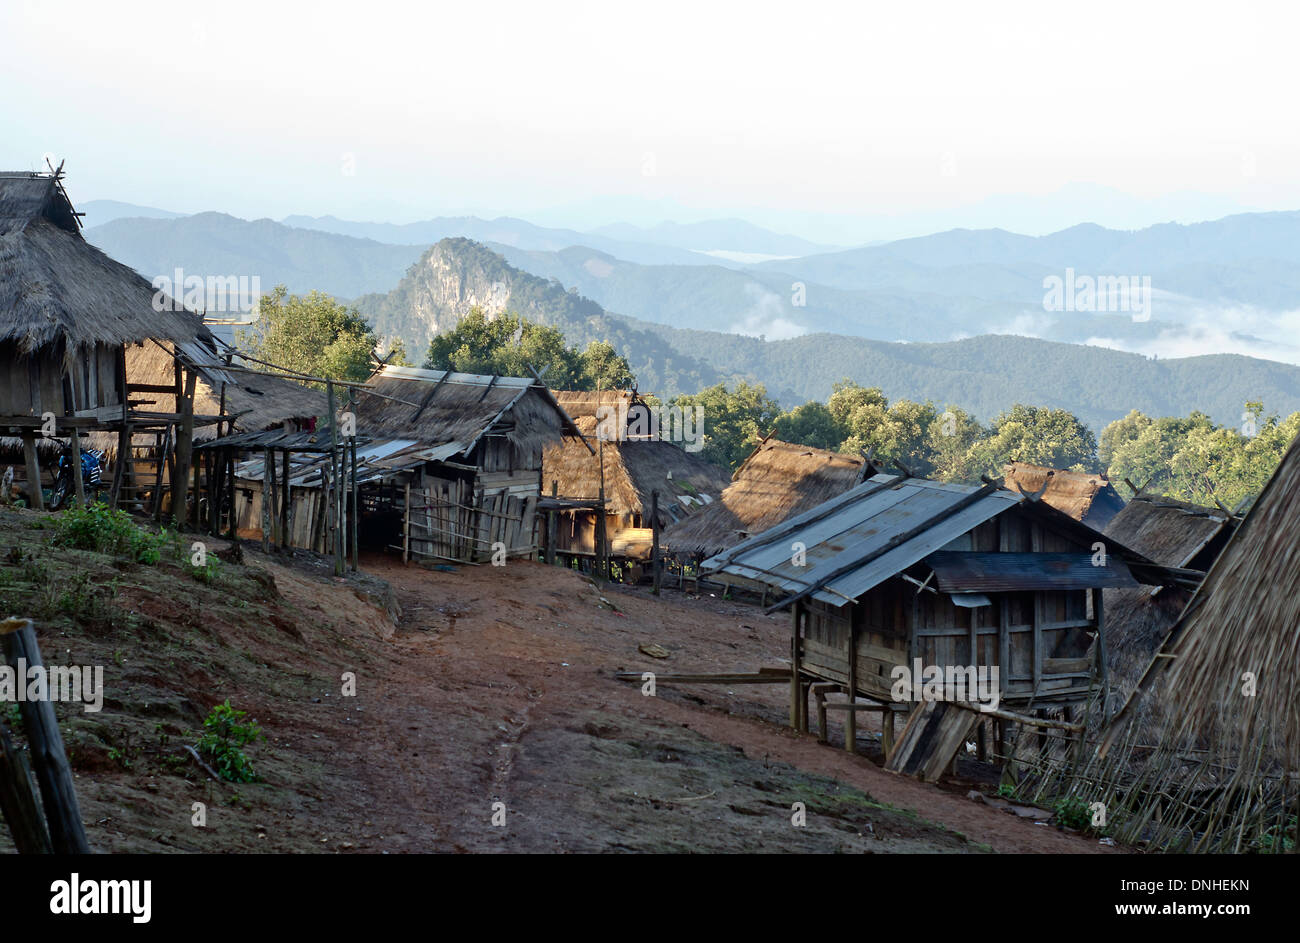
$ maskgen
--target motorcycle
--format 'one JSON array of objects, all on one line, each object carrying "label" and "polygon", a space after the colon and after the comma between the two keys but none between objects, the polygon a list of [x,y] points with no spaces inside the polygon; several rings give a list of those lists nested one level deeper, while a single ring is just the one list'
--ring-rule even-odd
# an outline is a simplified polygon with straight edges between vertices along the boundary
[{"label": "motorcycle", "polygon": [[[92,503],[97,499],[102,483],[105,460],[105,451],[96,449],[82,449],[80,455],[83,485],[88,502]],[[51,511],[58,510],[74,490],[72,469],[67,453],[62,453],[58,460],[55,481],[48,506]]]}]

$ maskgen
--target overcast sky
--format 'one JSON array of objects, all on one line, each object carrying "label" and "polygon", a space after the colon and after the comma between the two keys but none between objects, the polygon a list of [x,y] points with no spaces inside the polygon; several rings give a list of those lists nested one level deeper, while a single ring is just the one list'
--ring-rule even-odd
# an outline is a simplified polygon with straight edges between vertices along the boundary
[{"label": "overcast sky", "polygon": [[966,221],[981,204],[1011,228],[1031,228],[1032,199],[1051,194],[1083,213],[1113,188],[1126,212],[1210,217],[1237,208],[1300,209],[1297,18],[1284,4],[1006,3],[575,3],[205,2],[2,0],[0,12],[0,169],[36,169],[47,152],[66,159],[74,200],[109,198],[189,212],[213,208],[250,218],[302,213],[403,222],[441,214],[513,215],[582,227],[615,221],[738,215],[815,238],[844,238],[862,217]]}]

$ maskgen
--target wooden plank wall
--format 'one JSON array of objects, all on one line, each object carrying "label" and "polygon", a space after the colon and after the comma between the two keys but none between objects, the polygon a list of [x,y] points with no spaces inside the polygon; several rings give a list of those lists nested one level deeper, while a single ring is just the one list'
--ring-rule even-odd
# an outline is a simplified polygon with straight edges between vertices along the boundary
[{"label": "wooden plank wall", "polygon": [[[1026,700],[1035,692],[1035,665],[1037,661],[1037,697],[1058,698],[1075,696],[1088,686],[1091,653],[1087,631],[1096,627],[1086,590],[991,594],[993,605],[971,609],[956,606],[947,595],[928,592],[899,580],[890,580],[866,594],[855,606],[859,626],[855,659],[860,692],[887,698],[893,666],[911,666],[911,657],[919,657],[926,666],[997,666],[1005,699]],[[1015,552],[1092,552],[1090,547],[1081,546],[1013,510],[976,528],[944,549]],[[836,607],[812,600],[809,604],[801,655],[808,671],[833,682],[847,683],[850,606]]]}]

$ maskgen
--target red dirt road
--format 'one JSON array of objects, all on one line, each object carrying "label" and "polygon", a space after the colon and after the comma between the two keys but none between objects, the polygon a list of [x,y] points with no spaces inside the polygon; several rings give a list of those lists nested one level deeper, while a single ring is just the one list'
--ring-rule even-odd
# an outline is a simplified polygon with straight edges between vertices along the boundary
[{"label": "red dirt road", "polygon": [[[658,600],[642,590],[597,587],[579,573],[528,563],[429,571],[375,556],[362,569],[391,583],[404,612],[381,673],[358,678],[358,699],[367,714],[361,737],[338,743],[340,763],[347,762],[383,811],[403,850],[533,851],[664,850],[838,850],[814,839],[818,817],[839,819],[819,797],[846,786],[895,811],[875,809],[873,825],[834,823],[837,839],[874,834],[880,850],[951,851],[982,844],[998,852],[1086,853],[1109,850],[1090,839],[1026,821],[949,791],[886,772],[868,760],[784,727],[786,685],[659,687],[656,697],[643,696],[640,685],[616,680],[615,671],[734,672],[781,664],[787,644],[787,621],[747,605],[668,592]],[[791,808],[801,800],[809,808],[807,828],[791,826]],[[668,659],[649,658],[637,648],[652,642],[669,651]],[[504,827],[491,825],[494,805],[504,813]],[[954,845],[945,829],[966,838]]]}]

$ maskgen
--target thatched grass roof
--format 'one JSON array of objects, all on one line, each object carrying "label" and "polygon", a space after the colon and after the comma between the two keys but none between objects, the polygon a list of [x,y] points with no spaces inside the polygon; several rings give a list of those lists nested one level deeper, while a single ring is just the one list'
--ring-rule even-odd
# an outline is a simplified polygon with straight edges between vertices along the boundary
[{"label": "thatched grass roof", "polygon": [[[197,415],[215,415],[220,413],[222,384],[226,389],[225,412],[229,415],[241,414],[235,420],[235,430],[241,432],[262,431],[289,420],[327,416],[328,408],[327,398],[324,392],[281,377],[224,370],[221,361],[214,355],[203,357],[184,356],[198,373],[194,410]],[[133,383],[168,385],[174,380],[173,347],[150,341],[138,348],[128,349],[128,375]],[[140,395],[155,402],[146,409],[158,412],[173,412],[176,408],[174,395],[152,393]],[[215,435],[215,427],[196,429],[195,435],[200,441]]]},{"label": "thatched grass roof", "polygon": [[1300,449],[1297,438],[1179,616],[1130,697],[1106,729],[1083,777],[1077,777],[1069,789],[1085,801],[1102,794],[1115,801],[1107,809],[1117,839],[1147,841],[1148,850],[1231,852],[1289,850],[1296,840],[1295,812],[1300,790],[1300,643]]},{"label": "thatched grass roof", "polygon": [[543,382],[534,379],[496,377],[403,367],[383,366],[366,385],[389,399],[360,394],[357,416],[369,436],[407,438],[429,445],[458,442],[466,453],[488,432],[505,437],[516,447],[526,451],[540,450],[568,433],[577,434],[577,429]]},{"label": "thatched grass roof", "polygon": [[[1216,508],[1208,508],[1168,498],[1141,495],[1129,501],[1105,529],[1105,535],[1141,553],[1161,565],[1206,571],[1230,537],[1237,521]],[[1135,682],[1155,649],[1159,646],[1192,595],[1186,589],[1141,587],[1128,589],[1106,589],[1104,595],[1108,666],[1121,685],[1128,687]]]},{"label": "thatched grass roof", "polygon": [[154,310],[155,291],[150,282],[129,267],[115,261],[83,240],[73,209],[52,176],[27,173],[0,173],[0,341],[16,341],[22,354],[63,342],[68,350],[100,343],[121,344],[157,338],[189,345],[211,338],[198,315],[185,310]]},{"label": "thatched grass roof", "polygon": [[655,439],[597,441],[598,408],[633,404],[632,394],[620,391],[583,392],[557,391],[555,397],[596,450],[594,456],[580,440],[570,439],[548,446],[543,454],[543,493],[549,495],[554,481],[560,498],[597,498],[601,485],[601,465],[603,457],[605,491],[608,511],[624,516],[640,515],[644,526],[649,526],[653,490],[660,491],[660,526],[667,526],[716,501],[731,479],[725,470],[667,441]]},{"label": "thatched grass roof", "polygon": [[1037,493],[1046,485],[1042,500],[1058,510],[1098,530],[1104,529],[1110,521],[1124,506],[1124,501],[1105,475],[1074,472],[1022,462],[1008,462],[1003,469],[1005,487],[1014,491],[1018,489],[1027,494]]},{"label": "thatched grass roof", "polygon": [[864,459],[769,438],[759,445],[736,472],[731,483],[723,492],[719,501],[666,530],[663,536],[664,547],[678,553],[711,556],[738,543],[750,535],[759,533],[848,490],[858,483],[863,473]]},{"label": "thatched grass roof", "polygon": [[[1291,444],[1281,463],[1213,566],[1163,649],[1172,664],[1163,690],[1179,716],[1182,731],[1214,732],[1243,751],[1241,762],[1248,764],[1261,743],[1292,770],[1300,768],[1300,604],[1300,438]],[[1255,678],[1254,696],[1242,695],[1247,672]]]}]

